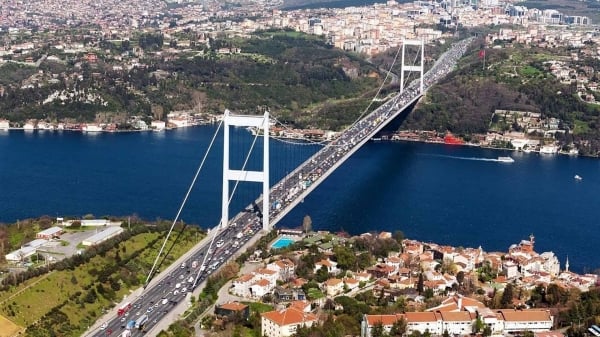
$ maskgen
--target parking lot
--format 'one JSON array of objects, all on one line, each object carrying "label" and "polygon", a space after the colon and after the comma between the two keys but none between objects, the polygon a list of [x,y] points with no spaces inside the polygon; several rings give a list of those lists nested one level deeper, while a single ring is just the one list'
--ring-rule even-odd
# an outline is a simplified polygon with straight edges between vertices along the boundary
[{"label": "parking lot", "polygon": [[52,240],[38,249],[39,253],[47,257],[51,257],[51,260],[61,260],[77,253],[77,251],[82,249],[77,247],[83,240],[95,234],[97,229],[93,228],[83,231],[75,231],[63,233],[60,238]]}]

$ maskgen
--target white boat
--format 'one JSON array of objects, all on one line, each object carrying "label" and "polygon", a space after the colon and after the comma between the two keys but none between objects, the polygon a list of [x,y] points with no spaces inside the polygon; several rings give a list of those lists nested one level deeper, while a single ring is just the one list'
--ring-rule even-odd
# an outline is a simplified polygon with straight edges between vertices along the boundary
[{"label": "white boat", "polygon": [[514,159],[508,156],[509,157],[505,156],[501,156],[497,159],[499,162],[510,163],[514,162]]},{"label": "white boat", "polygon": [[582,180],[582,177],[578,175],[575,175],[574,178],[575,180],[580,181]]}]

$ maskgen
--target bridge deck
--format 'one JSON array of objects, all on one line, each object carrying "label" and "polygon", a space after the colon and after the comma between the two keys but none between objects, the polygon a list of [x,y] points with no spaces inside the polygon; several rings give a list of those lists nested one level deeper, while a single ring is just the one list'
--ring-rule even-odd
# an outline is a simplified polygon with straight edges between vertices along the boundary
[{"label": "bridge deck", "polygon": [[[472,38],[456,43],[436,61],[432,68],[424,76],[424,92],[419,92],[418,80],[411,82],[402,93],[397,94],[388,101],[361,120],[348,128],[340,136],[313,155],[272,187],[270,191],[270,228],[272,228],[300,202],[362,146],[408,107],[417,101],[429,87],[441,79],[453,70],[458,60],[465,52]],[[241,220],[248,213],[240,213],[229,222],[231,223]],[[262,196],[254,202],[260,210],[262,207]]]}]

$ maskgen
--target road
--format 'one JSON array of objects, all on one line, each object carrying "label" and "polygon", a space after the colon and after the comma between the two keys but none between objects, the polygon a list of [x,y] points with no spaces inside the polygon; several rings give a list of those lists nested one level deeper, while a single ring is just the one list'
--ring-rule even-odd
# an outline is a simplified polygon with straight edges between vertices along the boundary
[{"label": "road", "polygon": [[[121,336],[128,329],[131,333],[131,337],[144,336],[149,331],[180,302],[186,298],[186,294],[192,291],[193,283],[201,284],[209,274],[216,270],[224,264],[262,228],[260,220],[255,213],[247,212],[238,220],[239,225],[231,225],[217,232],[214,242],[211,240],[214,228],[200,246],[196,250],[192,250],[181,263],[160,274],[160,277],[152,281],[146,288],[130,296],[129,302],[131,306],[123,315],[118,316],[116,308],[108,319],[101,320],[89,331],[88,336]],[[133,321],[137,328],[127,329],[127,324]],[[147,321],[140,325],[139,320],[147,316]],[[205,260],[205,268],[201,267]]]}]

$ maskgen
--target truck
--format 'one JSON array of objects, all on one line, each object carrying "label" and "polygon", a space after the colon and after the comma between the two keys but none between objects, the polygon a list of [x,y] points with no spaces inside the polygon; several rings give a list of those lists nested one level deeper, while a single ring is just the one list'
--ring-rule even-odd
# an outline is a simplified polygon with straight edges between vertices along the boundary
[{"label": "truck", "polygon": [[141,330],[146,322],[148,321],[148,316],[145,314],[144,314],[137,320],[136,321],[135,328]]},{"label": "truck", "polygon": [[129,330],[125,330],[121,333],[120,337],[131,337],[131,331]]},{"label": "truck", "polygon": [[136,327],[136,322],[135,320],[131,320],[127,323],[126,328],[127,330],[131,330]]},{"label": "truck", "polygon": [[119,317],[123,315],[131,308],[131,303],[129,302],[127,302],[125,303],[119,307],[117,313]]}]

